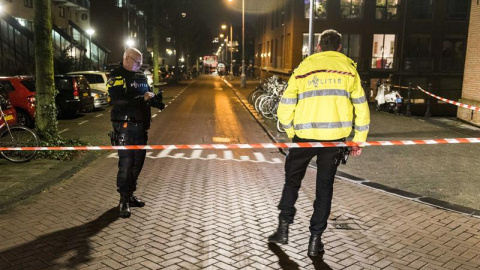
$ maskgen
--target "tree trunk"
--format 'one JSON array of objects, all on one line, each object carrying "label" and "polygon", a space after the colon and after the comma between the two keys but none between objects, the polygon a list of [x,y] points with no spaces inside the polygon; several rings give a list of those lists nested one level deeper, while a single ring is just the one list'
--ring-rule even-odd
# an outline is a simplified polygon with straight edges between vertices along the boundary
[{"label": "tree trunk", "polygon": [[48,141],[55,140],[58,136],[58,131],[56,115],[55,97],[54,74],[52,33],[51,0],[34,0],[35,13],[34,24],[35,63],[36,71],[36,122],[38,134],[43,140]]},{"label": "tree trunk", "polygon": [[159,33],[160,26],[159,17],[160,11],[159,2],[157,1],[153,1],[153,18],[154,16],[153,23],[153,75],[155,91],[155,93],[158,93],[159,89],[159,64],[160,40],[160,31]]}]

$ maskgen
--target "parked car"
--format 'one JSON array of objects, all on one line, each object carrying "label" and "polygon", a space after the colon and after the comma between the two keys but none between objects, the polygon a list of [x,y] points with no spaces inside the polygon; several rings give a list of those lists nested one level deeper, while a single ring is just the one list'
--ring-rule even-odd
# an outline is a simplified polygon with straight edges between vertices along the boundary
[{"label": "parked car", "polygon": [[31,128],[35,126],[35,82],[33,77],[21,76],[13,76],[11,77],[0,77],[0,83],[9,94],[11,104],[15,108],[17,115],[17,123]]},{"label": "parked car", "polygon": [[[0,85],[0,105],[3,112],[5,116],[5,119],[9,125],[13,125],[16,124],[17,120],[16,111],[13,106],[12,106],[10,101],[8,92],[6,91],[2,85]],[[0,126],[4,125],[5,123],[2,117],[0,117]]]},{"label": "parked car", "polygon": [[55,98],[55,100],[57,111],[57,116],[61,117],[74,114],[80,111],[90,112],[94,110],[94,97],[91,96],[91,89],[85,77],[81,75],[57,75],[54,77],[55,83],[55,87],[58,92]]},{"label": "parked car", "polygon": [[149,86],[153,88],[153,84],[154,80],[153,79],[153,70],[149,68],[145,68],[143,72],[147,79],[147,81],[149,85]]},{"label": "parked car", "polygon": [[94,108],[97,109],[101,109],[106,107],[109,106],[110,102],[110,98],[108,92],[105,92],[101,90],[95,89],[91,89],[91,96],[94,97]]},{"label": "parked car", "polygon": [[66,74],[69,75],[83,75],[87,80],[91,88],[99,90],[106,92],[108,91],[106,84],[110,76],[110,72],[94,71],[76,71],[74,72],[70,72]]}]

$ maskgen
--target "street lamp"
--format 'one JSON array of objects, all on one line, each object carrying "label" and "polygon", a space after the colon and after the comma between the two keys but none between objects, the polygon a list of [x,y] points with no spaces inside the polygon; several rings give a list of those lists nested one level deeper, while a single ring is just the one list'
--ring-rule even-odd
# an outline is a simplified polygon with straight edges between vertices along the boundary
[{"label": "street lamp", "polygon": [[90,62],[89,66],[91,66],[88,68],[92,69],[92,63],[93,65],[92,56],[92,45],[91,47],[92,41],[91,43],[92,39],[92,35],[96,32],[95,31],[94,29],[87,29],[86,32],[89,36],[89,58]]},{"label": "street lamp", "polygon": [[126,45],[130,48],[133,47],[134,43],[135,42],[131,39],[129,39],[126,41]]},{"label": "street lamp", "polygon": [[[241,86],[242,88],[246,88],[246,84],[245,65],[245,0],[242,0],[242,67],[241,82]],[[229,0],[227,1],[231,2],[234,0]]]}]

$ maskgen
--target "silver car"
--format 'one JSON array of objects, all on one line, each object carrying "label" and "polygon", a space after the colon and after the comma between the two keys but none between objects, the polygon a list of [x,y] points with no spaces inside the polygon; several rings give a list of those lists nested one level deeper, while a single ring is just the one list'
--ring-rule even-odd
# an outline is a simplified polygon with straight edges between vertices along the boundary
[{"label": "silver car", "polygon": [[104,108],[110,105],[110,98],[108,93],[101,90],[95,89],[91,89],[91,96],[95,97],[94,98],[94,107],[95,109],[99,109]]}]

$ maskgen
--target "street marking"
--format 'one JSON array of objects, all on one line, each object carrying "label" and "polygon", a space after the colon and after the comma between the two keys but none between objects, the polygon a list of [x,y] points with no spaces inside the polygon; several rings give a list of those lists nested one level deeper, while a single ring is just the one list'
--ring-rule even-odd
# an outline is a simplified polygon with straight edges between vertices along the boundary
[{"label": "street marking", "polygon": [[59,132],[57,133],[60,134],[69,130],[68,128],[67,128],[63,130]]},{"label": "street marking", "polygon": [[193,150],[191,156],[189,157],[193,159],[197,158],[200,158],[201,156],[201,154],[203,150]]},{"label": "street marking", "polygon": [[94,117],[97,118],[103,115],[104,114],[98,114]]},{"label": "street marking", "polygon": [[161,151],[157,156],[157,158],[162,158],[168,156],[168,154],[173,150],[171,149],[165,149]]},{"label": "street marking", "polygon": [[173,156],[176,158],[180,158],[184,157],[185,153],[177,153]]},{"label": "street marking", "polygon": [[83,125],[83,124],[88,122],[90,120],[87,120],[83,121],[77,124],[79,125]]},{"label": "street marking", "polygon": [[215,154],[209,154],[207,157],[207,159],[216,159],[217,157],[217,155]]},{"label": "street marking", "polygon": [[151,118],[155,118],[157,115],[157,114],[155,114],[151,116],[153,117]]},{"label": "street marking", "polygon": [[223,151],[224,157],[224,159],[228,160],[233,159],[233,155],[232,151]]},{"label": "street marking", "polygon": [[254,152],[254,155],[259,162],[263,162],[266,161],[266,160],[263,154],[259,152]]},{"label": "street marking", "polygon": [[240,159],[246,161],[250,160],[250,157],[248,156],[240,156]]}]

